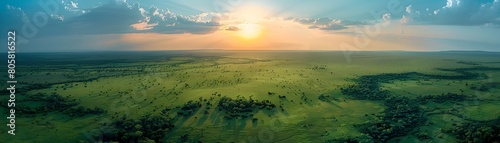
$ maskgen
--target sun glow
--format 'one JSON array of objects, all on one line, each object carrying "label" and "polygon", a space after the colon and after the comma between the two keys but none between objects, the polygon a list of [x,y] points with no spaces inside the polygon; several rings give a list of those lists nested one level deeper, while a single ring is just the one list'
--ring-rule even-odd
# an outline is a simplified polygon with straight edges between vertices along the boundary
[{"label": "sun glow", "polygon": [[261,26],[257,24],[240,24],[239,27],[240,27],[239,34],[242,38],[247,39],[253,39],[258,37],[261,33]]},{"label": "sun glow", "polygon": [[245,5],[245,6],[237,8],[232,12],[235,23],[232,23],[238,28],[237,35],[240,37],[246,40],[253,40],[259,38],[263,33],[264,26],[261,24],[265,17],[269,16],[268,12],[264,7],[256,5]]}]

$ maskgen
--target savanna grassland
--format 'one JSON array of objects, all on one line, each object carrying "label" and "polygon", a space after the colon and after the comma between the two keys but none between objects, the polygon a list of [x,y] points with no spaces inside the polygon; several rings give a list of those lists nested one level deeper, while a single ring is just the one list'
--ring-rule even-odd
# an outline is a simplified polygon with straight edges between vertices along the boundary
[{"label": "savanna grassland", "polygon": [[[16,137],[6,133],[0,134],[0,139],[9,138],[9,142],[197,142],[483,142],[499,141],[500,135],[500,53],[477,52],[362,52],[346,56],[343,52],[313,51],[163,51],[157,52],[30,53],[18,55],[17,71],[16,118]],[[2,104],[1,112],[7,117],[6,105]],[[9,97],[1,96],[3,102]],[[8,91],[1,91],[6,95]],[[6,132],[6,125],[2,131]]]}]

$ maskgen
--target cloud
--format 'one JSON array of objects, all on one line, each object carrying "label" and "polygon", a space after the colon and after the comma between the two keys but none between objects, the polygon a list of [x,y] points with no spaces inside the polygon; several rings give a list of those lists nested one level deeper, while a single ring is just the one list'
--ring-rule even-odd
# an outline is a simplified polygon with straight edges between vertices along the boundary
[{"label": "cloud", "polygon": [[78,3],[71,1],[70,1],[72,8],[76,8],[77,10],[78,6]]},{"label": "cloud", "polygon": [[119,1],[115,1],[93,9],[91,11],[75,17],[73,17],[61,23],[55,24],[47,28],[47,33],[58,34],[56,35],[63,34],[77,35],[80,34],[106,34],[123,33],[132,32],[135,30],[129,26],[134,24],[143,19],[143,18],[139,10],[132,7],[125,2]]},{"label": "cloud", "polygon": [[341,30],[346,29],[352,26],[364,25],[368,24],[366,22],[350,20],[343,20],[331,18],[288,18],[285,20],[290,20],[296,22],[309,26],[310,29],[317,29],[321,30],[330,31]]},{"label": "cloud", "polygon": [[405,34],[405,30],[403,26],[407,24],[411,19],[407,17],[406,17],[404,14],[400,20],[399,31],[400,34]]},{"label": "cloud", "polygon": [[54,19],[61,20],[59,21],[64,21],[64,16],[59,15],[55,14],[51,14],[50,17]]},{"label": "cloud", "polygon": [[408,23],[410,19],[407,17],[403,15],[401,19],[400,20],[400,24],[407,24]]},{"label": "cloud", "polygon": [[[186,33],[203,34],[210,33],[217,29],[218,24],[211,22],[200,21],[191,16],[184,16],[176,14],[167,9],[160,9],[153,5],[146,9],[142,7],[137,3],[131,5],[125,1],[114,1],[92,9],[85,13],[71,18],[67,18],[64,22],[57,23],[44,29],[44,33],[57,35],[66,34],[74,35],[83,34],[114,34],[131,33],[146,32],[172,34],[175,33]],[[74,3],[73,6],[78,7],[78,4]]]},{"label": "cloud", "polygon": [[406,12],[408,13],[412,13],[411,9],[411,5],[410,4],[407,8],[406,6]]},{"label": "cloud", "polygon": [[148,23],[150,20],[149,16],[148,19],[147,17],[144,21],[142,20],[138,22],[140,23],[133,24],[130,26],[136,30],[150,30],[154,28],[154,27],[158,25],[158,23],[156,23],[148,24]]},{"label": "cloud", "polygon": [[241,29],[235,26],[230,26],[224,30],[229,31],[238,31]]},{"label": "cloud", "polygon": [[[45,13],[42,9],[27,9],[7,4],[0,6],[0,16],[3,20],[0,21],[0,28],[4,31],[15,29],[25,36],[29,35],[28,37],[32,38],[38,34],[42,33],[42,29],[54,24],[60,23],[64,20],[64,16],[57,14],[49,14]],[[40,12],[37,20],[39,24],[37,25],[33,22],[34,15],[32,11]]]},{"label": "cloud", "polygon": [[387,25],[391,23],[391,14],[390,13],[386,13],[382,15],[382,18],[384,22],[383,24]]},{"label": "cloud", "polygon": [[436,10],[433,12],[435,16],[436,15],[439,13],[439,9],[437,10]]},{"label": "cloud", "polygon": [[448,8],[451,8],[453,5],[453,0],[447,0],[446,6],[444,7]]},{"label": "cloud", "polygon": [[218,23],[211,20],[207,20],[208,17],[212,17],[216,14],[212,13],[202,13],[198,15],[190,16],[185,16],[176,14],[172,12],[168,9],[160,9],[155,6],[151,6],[147,11],[140,7],[137,3],[132,6],[139,10],[143,18],[136,23],[129,25],[137,30],[141,30],[143,32],[166,33],[167,34],[186,33],[203,34],[210,33],[216,31],[219,25]]},{"label": "cloud", "polygon": [[500,17],[500,3],[496,0],[447,0],[445,5],[440,8],[432,10],[428,10],[428,8],[418,10],[411,7],[412,13],[405,14],[407,17],[412,19],[411,23],[416,24],[446,25],[462,25],[467,26],[491,24],[496,25],[500,25],[500,21],[496,20]]},{"label": "cloud", "polygon": [[65,10],[76,13],[84,13],[87,11],[80,9],[79,4],[79,3],[72,1],[68,1],[70,2],[62,0],[61,3],[64,7]]},{"label": "cloud", "polygon": [[[454,0],[447,0],[447,2],[445,6],[442,8],[449,8],[454,7],[454,5]],[[458,6],[460,6],[461,2],[460,0],[455,0],[456,5],[455,7]]]}]

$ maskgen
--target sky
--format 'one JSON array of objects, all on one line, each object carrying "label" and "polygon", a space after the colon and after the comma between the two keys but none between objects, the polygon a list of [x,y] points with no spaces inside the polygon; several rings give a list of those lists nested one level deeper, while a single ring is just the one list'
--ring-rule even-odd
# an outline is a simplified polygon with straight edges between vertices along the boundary
[{"label": "sky", "polygon": [[500,0],[334,0],[316,0],[312,1],[298,0],[166,0],[162,1],[128,0],[45,0],[34,1],[13,0],[2,0],[0,4],[0,26],[3,32],[16,30],[18,52],[59,52],[102,51],[187,50],[329,50],[356,51],[396,50],[411,51],[446,51],[450,50],[469,51],[500,51]]}]

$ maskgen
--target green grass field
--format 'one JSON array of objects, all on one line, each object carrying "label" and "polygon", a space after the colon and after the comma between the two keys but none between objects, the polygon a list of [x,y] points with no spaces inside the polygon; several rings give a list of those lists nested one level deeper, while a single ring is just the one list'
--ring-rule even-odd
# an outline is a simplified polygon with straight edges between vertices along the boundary
[{"label": "green grass field", "polygon": [[[351,62],[347,62],[343,52],[303,51],[166,51],[162,52],[76,53],[67,54],[46,53],[19,55],[18,72],[17,108],[38,109],[35,113],[16,113],[16,137],[0,133],[0,138],[12,138],[11,142],[88,142],[129,140],[135,142],[330,142],[486,142],[500,138],[498,122],[500,115],[500,64],[499,53],[473,52],[362,52],[350,56]],[[154,132],[146,130],[147,126],[158,123],[142,121],[143,125],[133,125],[130,135],[118,126],[117,121],[148,119],[147,115],[160,116],[173,125]],[[53,108],[41,109],[55,100],[39,99],[35,96],[58,94],[62,103],[74,101],[78,105],[58,105]],[[486,131],[479,129],[462,134],[457,126],[470,124],[490,129]],[[71,114],[80,106],[90,111],[77,116]],[[226,105],[219,101],[226,97],[235,100]],[[261,101],[275,107],[259,107]],[[105,113],[93,112],[89,109],[103,109]],[[8,116],[6,108],[0,108],[4,116]],[[391,74],[409,73],[403,77]],[[2,95],[2,101],[7,101],[7,97]],[[189,108],[186,103],[194,103]],[[7,133],[6,125],[2,130]]]}]

